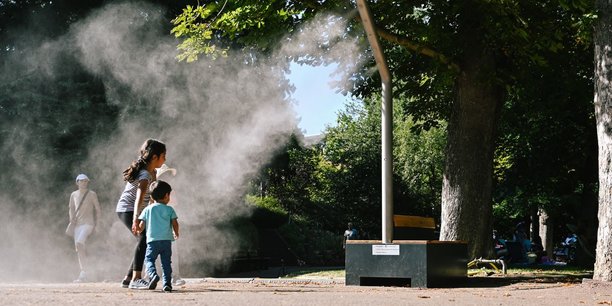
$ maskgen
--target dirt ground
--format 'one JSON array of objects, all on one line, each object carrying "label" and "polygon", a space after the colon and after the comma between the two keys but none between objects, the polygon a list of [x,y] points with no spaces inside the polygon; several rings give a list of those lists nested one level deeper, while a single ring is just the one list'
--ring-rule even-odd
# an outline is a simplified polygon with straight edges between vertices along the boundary
[{"label": "dirt ground", "polygon": [[171,293],[165,293],[160,290],[134,290],[121,288],[117,282],[103,282],[78,284],[68,283],[0,283],[0,305],[124,305],[128,304],[185,305],[522,305],[612,305],[612,284],[585,280],[581,282],[561,282],[546,280],[516,280],[489,278],[474,278],[457,288],[444,288],[424,289],[414,288],[345,286],[342,279],[271,279],[249,278],[231,279],[193,278],[187,279],[187,283]]}]

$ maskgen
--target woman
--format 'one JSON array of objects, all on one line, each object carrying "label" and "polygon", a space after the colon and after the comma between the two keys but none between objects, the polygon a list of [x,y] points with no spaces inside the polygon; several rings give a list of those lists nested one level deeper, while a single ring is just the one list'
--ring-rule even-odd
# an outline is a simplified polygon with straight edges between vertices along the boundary
[{"label": "woman", "polygon": [[123,173],[126,184],[125,188],[118,202],[116,210],[119,218],[138,239],[138,243],[135,249],[133,260],[125,277],[122,282],[122,287],[136,289],[144,285],[148,287],[148,283],[142,279],[142,269],[147,245],[145,232],[138,234],[138,217],[144,208],[149,202],[150,194],[148,188],[149,184],[156,180],[156,169],[162,166],[166,159],[166,147],[164,143],[154,139],[147,139],[141,147],[139,158],[130,165]]}]

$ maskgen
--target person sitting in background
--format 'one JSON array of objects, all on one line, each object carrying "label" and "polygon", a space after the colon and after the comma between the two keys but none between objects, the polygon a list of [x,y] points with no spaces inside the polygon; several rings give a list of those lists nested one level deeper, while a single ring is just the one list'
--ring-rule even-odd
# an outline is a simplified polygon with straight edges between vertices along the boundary
[{"label": "person sitting in background", "polygon": [[532,252],[536,254],[536,263],[540,263],[542,260],[543,255],[544,257],[544,248],[542,244],[542,240],[540,236],[536,235],[533,240],[531,244],[531,247],[530,252]]},{"label": "person sitting in background", "polygon": [[527,253],[530,249],[530,245],[531,243],[528,239],[528,222],[524,221],[520,221],[515,227],[514,236],[514,241],[517,242],[517,253],[512,256],[514,262],[523,262],[527,261]]},{"label": "person sitting in background", "polygon": [[344,241],[343,245],[345,248],[346,244],[346,241],[349,240],[354,240],[358,239],[358,232],[356,228],[355,229],[353,225],[350,221],[348,224],[347,230],[345,230],[344,235]]},{"label": "person sitting in background", "polygon": [[498,234],[496,230],[494,230],[493,233],[493,241],[495,253],[497,258],[505,259],[508,255],[508,250],[506,245],[506,241],[498,236]]}]

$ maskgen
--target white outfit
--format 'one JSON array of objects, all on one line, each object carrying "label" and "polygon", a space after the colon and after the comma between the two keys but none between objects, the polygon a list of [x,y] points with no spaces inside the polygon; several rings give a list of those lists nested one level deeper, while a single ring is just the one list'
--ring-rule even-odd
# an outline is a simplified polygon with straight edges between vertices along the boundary
[{"label": "white outfit", "polygon": [[[98,200],[97,194],[91,190],[86,194],[86,198],[82,203],[81,202],[82,198],[85,194],[86,190],[76,190],[70,195],[69,208],[69,214],[70,220],[73,220],[76,211],[76,218],[75,233],[74,237],[75,243],[84,243],[95,227],[94,210],[99,219],[101,209]],[[78,206],[81,203],[80,209]]]},{"label": "white outfit", "polygon": [[80,224],[75,227],[74,240],[75,244],[85,244],[89,235],[93,232],[94,228],[94,226],[89,224]]}]

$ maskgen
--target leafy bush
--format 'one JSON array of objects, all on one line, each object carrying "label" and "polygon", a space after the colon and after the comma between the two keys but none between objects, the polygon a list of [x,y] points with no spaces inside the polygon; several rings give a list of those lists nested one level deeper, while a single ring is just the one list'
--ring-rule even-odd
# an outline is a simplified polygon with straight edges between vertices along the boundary
[{"label": "leafy bush", "polygon": [[280,227],[279,232],[296,255],[308,265],[342,265],[344,257],[343,254],[342,242],[343,238],[341,233],[335,233],[321,228],[302,218],[299,217],[295,218],[291,218],[290,222]]},{"label": "leafy bush", "polygon": [[280,205],[277,199],[270,197],[259,197],[250,195],[246,197],[246,201],[255,207],[251,219],[253,224],[259,228],[277,228],[288,222],[288,214]]}]

